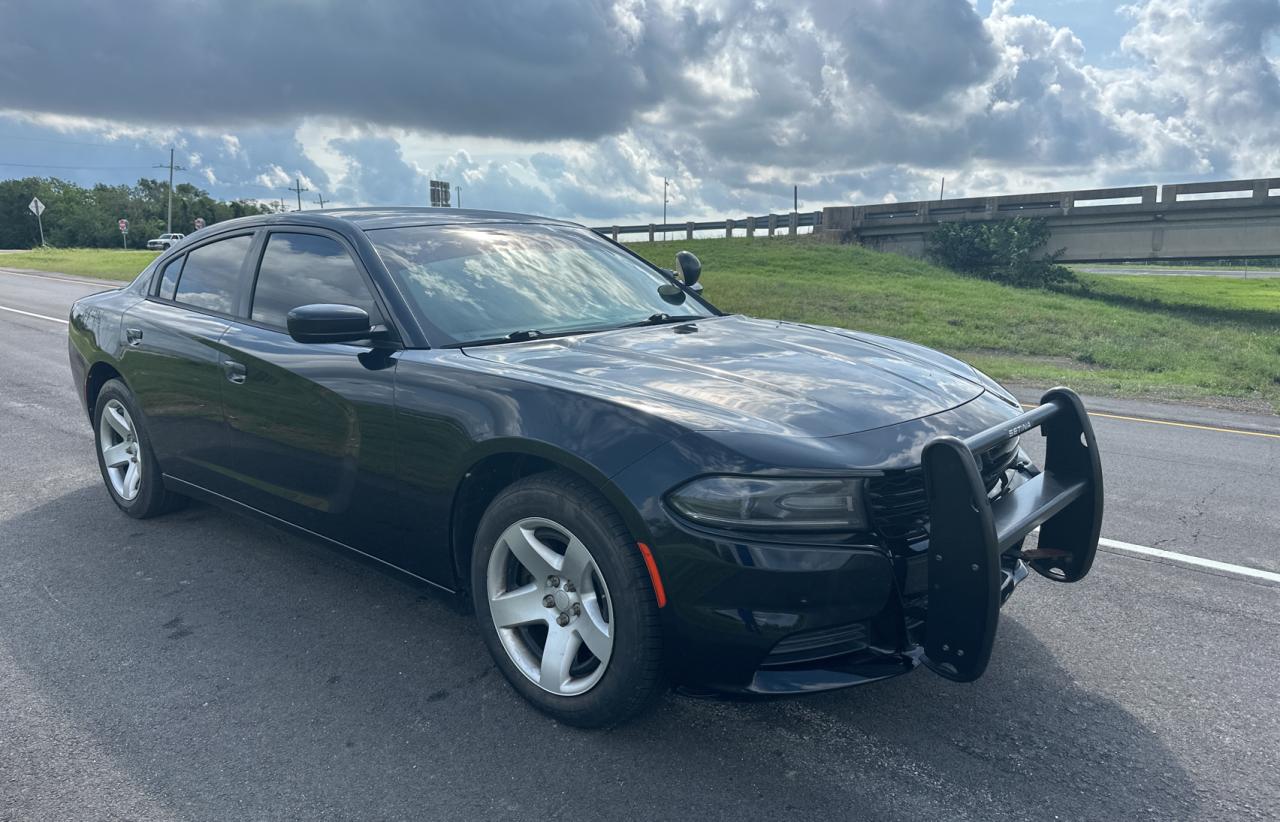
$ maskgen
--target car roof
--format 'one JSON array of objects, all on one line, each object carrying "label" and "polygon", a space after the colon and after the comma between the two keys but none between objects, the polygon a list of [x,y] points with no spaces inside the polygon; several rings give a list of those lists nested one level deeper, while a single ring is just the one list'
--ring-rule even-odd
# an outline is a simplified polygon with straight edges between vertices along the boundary
[{"label": "car roof", "polygon": [[230,228],[277,224],[306,225],[335,228],[345,224],[363,230],[413,226],[506,223],[554,225],[581,227],[576,223],[520,213],[467,209],[420,207],[364,207],[298,211],[264,215],[254,215],[216,223],[218,230]]}]

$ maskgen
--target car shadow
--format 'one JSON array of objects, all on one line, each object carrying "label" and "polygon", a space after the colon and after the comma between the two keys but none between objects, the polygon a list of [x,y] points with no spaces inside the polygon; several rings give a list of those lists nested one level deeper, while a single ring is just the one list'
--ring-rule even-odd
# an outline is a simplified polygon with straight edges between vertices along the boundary
[{"label": "car shadow", "polygon": [[[591,733],[559,725],[523,704],[493,667],[468,615],[458,613],[445,599],[345,556],[203,504],[146,523],[127,519],[94,486],[81,488],[0,523],[0,648],[29,684],[5,695],[16,713],[38,714],[12,742],[15,761],[34,761],[70,745],[89,748],[94,769],[23,792],[18,817],[38,817],[50,791],[110,812],[110,787],[141,791],[178,815],[202,818],[545,818],[571,813],[585,801],[599,818],[924,818],[1188,818],[1196,814],[1193,782],[1156,734],[1114,700],[1080,687],[1019,616],[1003,620],[995,659],[986,677],[971,686],[948,683],[926,672],[850,690],[800,699],[739,702],[666,696],[655,710],[618,729]],[[68,738],[49,739],[52,715]],[[36,771],[10,773],[19,786]]]}]

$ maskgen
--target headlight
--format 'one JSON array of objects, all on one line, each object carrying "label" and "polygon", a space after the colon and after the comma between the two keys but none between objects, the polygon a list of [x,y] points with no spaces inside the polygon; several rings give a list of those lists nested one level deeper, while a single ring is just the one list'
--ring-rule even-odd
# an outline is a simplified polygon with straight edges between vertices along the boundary
[{"label": "headlight", "polygon": [[696,523],[712,527],[744,529],[829,531],[866,530],[868,526],[863,499],[863,480],[840,478],[775,479],[769,478],[720,476],[696,479],[668,494],[668,503],[681,514]]}]

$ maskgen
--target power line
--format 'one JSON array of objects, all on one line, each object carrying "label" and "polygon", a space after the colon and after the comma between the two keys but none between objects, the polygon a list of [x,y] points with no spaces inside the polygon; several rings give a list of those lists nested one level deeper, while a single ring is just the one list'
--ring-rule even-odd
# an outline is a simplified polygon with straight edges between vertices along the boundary
[{"label": "power line", "polygon": [[[0,166],[9,167],[36,168],[74,170],[118,170],[148,168],[153,166],[135,165],[109,166],[84,166],[41,164],[15,163],[0,163]],[[153,167],[166,167],[162,165]]]}]

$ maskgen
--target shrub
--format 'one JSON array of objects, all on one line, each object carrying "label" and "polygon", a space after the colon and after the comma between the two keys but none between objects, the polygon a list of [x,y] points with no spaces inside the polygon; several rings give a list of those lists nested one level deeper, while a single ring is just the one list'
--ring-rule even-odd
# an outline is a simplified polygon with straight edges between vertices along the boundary
[{"label": "shrub", "polygon": [[934,261],[957,272],[1015,286],[1046,288],[1076,282],[1075,274],[1057,262],[1065,249],[1050,253],[1042,253],[1050,234],[1046,219],[1020,217],[1004,220],[973,222],[942,222],[927,239],[927,254]]}]

